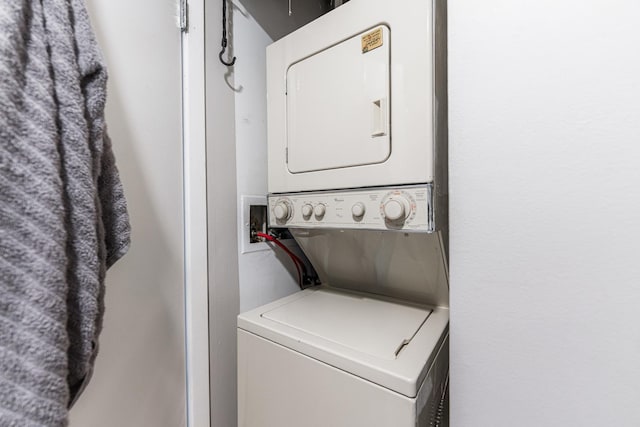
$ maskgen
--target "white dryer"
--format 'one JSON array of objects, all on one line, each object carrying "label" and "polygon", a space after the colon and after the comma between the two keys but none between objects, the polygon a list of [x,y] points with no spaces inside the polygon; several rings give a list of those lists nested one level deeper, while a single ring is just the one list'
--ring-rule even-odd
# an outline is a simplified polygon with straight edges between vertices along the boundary
[{"label": "white dryer", "polygon": [[275,193],[428,183],[445,179],[447,125],[446,0],[352,0],[267,47],[268,188],[270,193]]}]

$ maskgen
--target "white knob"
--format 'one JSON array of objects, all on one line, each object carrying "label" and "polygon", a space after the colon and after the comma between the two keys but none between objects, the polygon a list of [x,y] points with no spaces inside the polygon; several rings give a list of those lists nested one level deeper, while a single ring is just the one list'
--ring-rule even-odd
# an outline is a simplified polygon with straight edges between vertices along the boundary
[{"label": "white knob", "polygon": [[307,218],[310,217],[313,212],[313,208],[312,205],[308,204],[304,204],[302,208],[302,213],[303,217]]},{"label": "white knob", "polygon": [[365,212],[366,209],[364,204],[360,202],[357,203],[353,205],[351,210],[354,217],[359,218],[363,216]]},{"label": "white knob", "polygon": [[326,209],[324,205],[322,204],[318,204],[314,209],[314,213],[316,217],[321,218],[325,215]]},{"label": "white knob", "polygon": [[277,219],[280,220],[285,220],[289,219],[290,215],[290,209],[287,203],[283,202],[279,202],[275,205],[274,209],[274,213]]},{"label": "white knob", "polygon": [[408,215],[410,207],[408,201],[403,197],[396,197],[386,202],[383,207],[384,214],[387,219],[391,221],[404,220]]}]

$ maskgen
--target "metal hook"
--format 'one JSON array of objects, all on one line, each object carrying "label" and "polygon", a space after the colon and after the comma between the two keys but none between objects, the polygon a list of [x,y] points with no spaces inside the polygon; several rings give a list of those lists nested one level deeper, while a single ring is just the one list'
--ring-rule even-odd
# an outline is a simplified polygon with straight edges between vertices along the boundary
[{"label": "metal hook", "polygon": [[236,61],[236,57],[234,56],[230,62],[225,61],[223,58],[223,54],[224,54],[226,50],[226,46],[227,45],[223,44],[223,47],[219,54],[219,58],[222,64],[226,65],[227,66],[232,66],[234,65]]},{"label": "metal hook", "polygon": [[219,59],[221,63],[229,67],[234,65],[236,61],[235,55],[230,62],[224,61],[223,56],[227,47],[226,24],[227,19],[226,18],[226,0],[222,0],[222,39],[221,43],[222,49],[219,54]]}]

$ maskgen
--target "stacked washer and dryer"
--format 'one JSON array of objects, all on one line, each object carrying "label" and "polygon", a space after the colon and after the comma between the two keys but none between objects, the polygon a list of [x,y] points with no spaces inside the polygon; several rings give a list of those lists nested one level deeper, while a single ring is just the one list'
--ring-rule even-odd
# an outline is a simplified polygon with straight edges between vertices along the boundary
[{"label": "stacked washer and dryer", "polygon": [[446,0],[352,0],[275,43],[267,48],[268,168],[268,209],[270,227],[287,227],[316,270],[322,283],[238,316],[238,375],[239,427],[399,427],[435,425],[448,376],[448,240],[446,42]]}]

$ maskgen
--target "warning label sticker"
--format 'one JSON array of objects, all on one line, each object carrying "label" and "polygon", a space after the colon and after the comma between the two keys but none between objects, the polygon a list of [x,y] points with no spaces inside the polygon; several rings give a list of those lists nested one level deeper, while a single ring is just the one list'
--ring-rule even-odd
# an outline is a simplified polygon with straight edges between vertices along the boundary
[{"label": "warning label sticker", "polygon": [[382,27],[380,27],[363,35],[361,40],[362,42],[362,52],[363,54],[375,49],[383,45],[383,34]]}]

